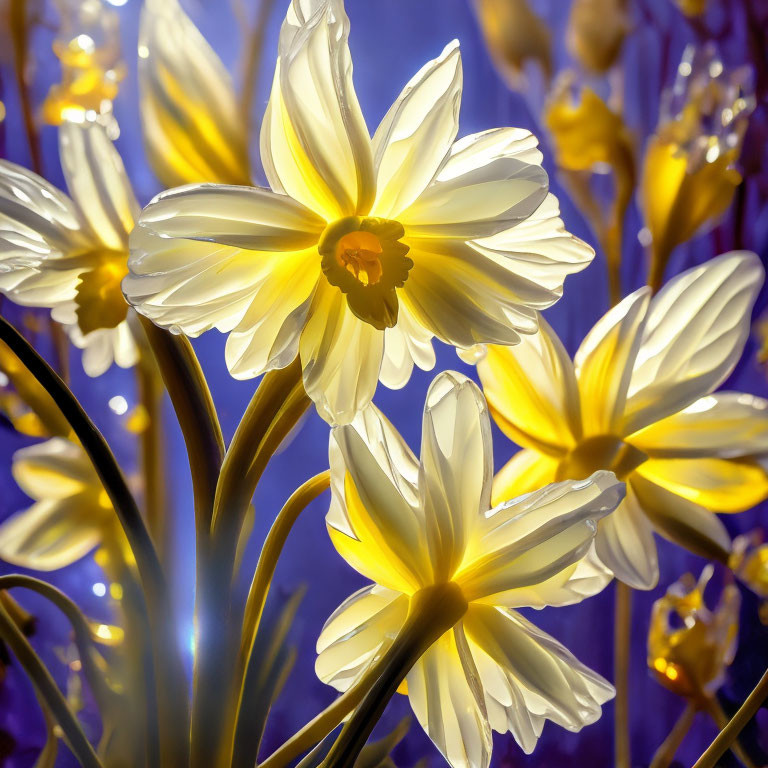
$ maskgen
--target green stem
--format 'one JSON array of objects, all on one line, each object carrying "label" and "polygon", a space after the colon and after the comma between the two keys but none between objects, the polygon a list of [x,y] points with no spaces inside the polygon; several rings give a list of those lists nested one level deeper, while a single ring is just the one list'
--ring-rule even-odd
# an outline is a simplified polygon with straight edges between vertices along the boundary
[{"label": "green stem", "polygon": [[325,471],[308,480],[295,490],[278,514],[268,534],[261,552],[246,602],[240,645],[236,667],[234,687],[236,699],[233,727],[237,729],[243,700],[245,677],[253,650],[261,618],[277,563],[289,534],[302,511],[316,498],[329,487],[330,477],[329,471]]},{"label": "green stem", "polygon": [[649,768],[667,768],[672,762],[683,740],[689,731],[693,723],[697,712],[697,708],[693,704],[689,702],[683,711],[665,740],[655,752],[651,762]]},{"label": "green stem", "polygon": [[129,490],[124,477],[106,441],[61,379],[18,332],[4,318],[0,318],[0,340],[4,341],[30,372],[49,393],[69,423],[91,461],[108,495],[129,542],[143,586],[154,642],[161,733],[165,733],[168,739],[163,739],[163,765],[183,766],[188,760],[187,705],[186,682],[175,638],[172,606],[167,591],[164,575],[150,536],[134,499]]},{"label": "green stem", "polygon": [[[710,715],[717,726],[721,730],[727,727],[729,721],[727,716],[716,697],[712,696],[706,701],[706,710]],[[737,759],[747,768],[759,768],[756,764],[745,751],[735,734],[729,748]]]},{"label": "green stem", "polygon": [[615,623],[614,642],[614,660],[616,696],[615,703],[615,768],[631,768],[631,753],[629,719],[629,671],[631,632],[632,589],[620,581],[616,581]]},{"label": "green stem", "polygon": [[406,622],[391,647],[376,665],[377,676],[375,681],[367,691],[362,701],[344,727],[325,760],[321,764],[321,768],[353,768],[361,751],[389,701],[413,666],[428,648],[457,623],[467,610],[467,604],[460,589],[456,584],[450,582],[423,589],[412,596]]},{"label": "green stem", "polygon": [[0,604],[0,634],[15,655],[62,730],[65,741],[83,768],[103,768],[92,746],[88,741],[78,721],[52,677],[30,644],[2,606]]}]

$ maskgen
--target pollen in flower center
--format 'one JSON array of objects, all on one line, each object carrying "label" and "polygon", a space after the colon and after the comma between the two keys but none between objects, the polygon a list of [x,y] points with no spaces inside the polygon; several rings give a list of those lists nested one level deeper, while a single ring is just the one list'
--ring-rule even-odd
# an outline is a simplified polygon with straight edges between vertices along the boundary
[{"label": "pollen in flower center", "polygon": [[380,257],[383,251],[382,246],[377,236],[371,232],[357,231],[343,236],[338,242],[336,248],[336,255],[338,262],[360,282],[364,285],[376,284],[381,280],[383,269]]},{"label": "pollen in flower center", "polygon": [[586,478],[594,472],[600,470],[609,470],[614,472],[619,479],[624,479],[647,459],[647,455],[633,446],[623,441],[615,435],[598,435],[584,439],[576,448],[569,452],[561,462],[558,472],[558,480]]},{"label": "pollen in flower center", "polygon": [[327,281],[345,294],[349,308],[357,317],[381,330],[387,327],[393,327],[397,322],[399,302],[396,289],[404,285],[413,263],[407,256],[410,247],[401,241],[405,233],[401,224],[396,221],[371,217],[350,216],[331,222],[321,235],[318,245],[322,269]]}]

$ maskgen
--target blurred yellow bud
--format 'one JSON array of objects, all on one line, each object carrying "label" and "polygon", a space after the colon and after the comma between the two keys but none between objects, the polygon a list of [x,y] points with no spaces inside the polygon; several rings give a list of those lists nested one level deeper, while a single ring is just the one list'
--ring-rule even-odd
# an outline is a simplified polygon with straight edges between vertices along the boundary
[{"label": "blurred yellow bud", "polygon": [[706,12],[708,5],[708,0],[675,0],[676,4],[683,14],[689,17],[694,17],[702,15]]},{"label": "blurred yellow bud", "polygon": [[547,81],[552,77],[551,34],[545,23],[530,7],[527,0],[475,0],[475,8],[485,40],[497,68],[511,88],[519,88],[522,84],[526,61],[533,61],[539,65]]},{"label": "blurred yellow bud", "polygon": [[708,700],[722,684],[726,668],[732,662],[736,648],[740,595],[735,584],[727,584],[723,589],[716,609],[710,611],[704,600],[704,591],[713,573],[713,566],[707,565],[697,582],[691,574],[687,574],[669,587],[665,595],[653,604],[648,639],[648,665],[660,683],[676,694],[698,702]]},{"label": "blurred yellow bud", "polygon": [[768,543],[763,542],[763,535],[761,531],[755,530],[746,534],[740,535],[734,539],[732,553],[729,560],[729,566],[740,581],[759,597],[762,601],[759,612],[762,623],[768,625]]},{"label": "blurred yellow bud", "polygon": [[651,237],[652,265],[649,284],[656,289],[661,285],[665,267],[673,250],[716,221],[729,207],[741,176],[734,166],[739,156],[748,116],[755,104],[748,87],[748,73],[745,69],[727,72],[711,45],[700,49],[689,46],[684,53],[673,88],[664,94],[657,133],[651,137],[646,148],[640,188],[640,199],[646,225]]},{"label": "blurred yellow bud", "polygon": [[628,28],[626,13],[626,0],[573,0],[567,31],[567,47],[572,56],[576,59],[588,70],[600,73],[607,71],[619,57]]}]

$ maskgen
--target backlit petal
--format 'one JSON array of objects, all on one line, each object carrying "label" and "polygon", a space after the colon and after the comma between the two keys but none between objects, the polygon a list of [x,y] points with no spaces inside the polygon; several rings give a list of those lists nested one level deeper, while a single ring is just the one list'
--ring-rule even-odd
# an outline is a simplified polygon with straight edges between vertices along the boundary
[{"label": "backlit petal", "polygon": [[230,75],[214,51],[176,0],[145,0],[140,19],[138,69],[143,137],[148,160],[158,178],[167,187],[196,182],[215,182],[233,184],[249,184],[250,171],[247,153],[246,122],[239,108]]},{"label": "backlit petal", "polygon": [[356,682],[372,662],[378,659],[390,646],[402,626],[408,611],[408,598],[403,594],[376,585],[359,590],[344,601],[327,620],[317,641],[317,657],[314,668],[319,679],[340,691],[345,691]]},{"label": "backlit petal", "polygon": [[[532,750],[541,727],[535,725],[537,719],[546,718],[571,731],[577,731],[600,718],[602,705],[614,696],[614,689],[606,680],[579,662],[564,646],[513,611],[500,610],[489,606],[471,605],[463,623],[485,692],[509,711],[507,725],[523,748],[528,752]],[[528,726],[520,723],[514,709],[522,705],[534,716]]]},{"label": "backlit petal", "polygon": [[421,466],[419,486],[426,524],[430,555],[437,583],[450,579],[462,559],[467,541],[483,514],[489,509],[493,464],[490,424],[486,403],[477,385],[462,375],[454,372],[444,372],[436,377],[427,393],[422,429]]},{"label": "backlit petal", "polygon": [[530,449],[523,449],[515,454],[495,475],[492,487],[492,506],[496,507],[509,500],[540,489],[555,481],[559,464],[558,460]]},{"label": "backlit petal", "polygon": [[630,486],[625,499],[618,507],[614,513],[600,522],[595,544],[597,554],[601,561],[613,572],[617,579],[637,589],[651,589],[656,586],[659,576],[657,548],[654,539],[652,527]]},{"label": "backlit petal", "polygon": [[625,435],[681,410],[700,397],[710,393],[730,374],[739,358],[749,334],[752,308],[764,277],[764,270],[757,255],[747,252],[730,252],[676,276],[655,296],[650,306],[640,349],[636,358],[627,396],[625,420]]},{"label": "backlit petal", "polygon": [[639,347],[650,299],[650,288],[641,288],[628,296],[604,315],[587,335],[575,355],[574,361],[581,397],[584,433],[588,435],[620,435],[628,386]]},{"label": "backlit petal", "polygon": [[101,243],[109,249],[116,251],[127,251],[128,237],[139,214],[139,208],[121,158],[102,126],[96,123],[76,123],[64,122],[59,129],[59,149],[61,161],[69,192]]},{"label": "backlit petal", "polygon": [[433,334],[417,323],[404,303],[399,304],[397,324],[384,330],[384,354],[379,380],[386,386],[392,389],[400,389],[409,381],[414,364],[423,370],[433,370],[436,360],[435,353],[432,342]]},{"label": "backlit petal", "polygon": [[488,768],[492,749],[491,730],[488,721],[481,684],[461,628],[457,628],[446,633],[427,650],[407,675],[408,696],[416,718],[452,768]]},{"label": "backlit petal", "polygon": [[612,512],[624,496],[624,484],[617,481],[611,472],[597,472],[586,480],[560,482],[501,505],[490,512],[482,522],[456,577],[468,600],[477,600],[511,590],[526,588],[544,582],[578,561],[587,553],[594,538],[598,520]]},{"label": "backlit petal", "polygon": [[698,399],[681,411],[652,424],[627,438],[630,443],[652,457],[665,458],[686,458],[716,456],[724,459],[745,456],[758,456],[768,453],[768,403],[765,399],[748,394],[735,392],[717,392]]},{"label": "backlit petal", "polygon": [[14,452],[12,469],[14,480],[27,495],[37,500],[59,500],[79,494],[91,487],[100,487],[100,482],[91,464],[82,448],[67,439],[53,438],[47,441]]},{"label": "backlit petal", "polygon": [[447,159],[430,185],[397,219],[404,224],[408,237],[453,237],[471,239],[488,237],[515,225],[529,217],[545,199],[548,189],[548,176],[541,166],[541,153],[536,149],[537,139],[527,131],[520,129],[500,128],[466,136],[454,144]]},{"label": "backlit petal", "polygon": [[643,463],[636,471],[643,477],[675,494],[716,512],[740,512],[755,506],[768,497],[768,475],[760,464],[747,460],[730,460],[715,458],[695,458],[691,459],[651,459]]},{"label": "backlit petal", "polygon": [[578,386],[570,357],[556,334],[544,319],[539,319],[539,333],[522,337],[519,344],[512,346],[489,346],[486,356],[477,363],[478,373],[494,419],[504,433],[517,443],[555,456],[563,454],[574,447],[581,436],[581,409]]},{"label": "backlit petal", "polygon": [[439,57],[427,63],[407,84],[378,127],[372,141],[374,160],[377,176],[377,197],[373,207],[373,215],[393,219],[416,199],[431,181],[450,149],[456,137],[462,86],[462,68],[458,40],[447,45]]},{"label": "backlit petal", "polygon": [[[76,323],[64,326],[72,344],[82,350],[82,363],[85,373],[90,377],[99,377],[110,368],[113,362],[122,368],[131,368],[139,361],[139,350],[128,322],[123,320],[117,327],[97,329],[84,335]],[[56,309],[53,316],[56,320]]]},{"label": "backlit petal", "polygon": [[346,299],[340,291],[321,278],[318,285],[306,325],[301,335],[299,348],[303,371],[304,385],[308,395],[313,399],[320,415],[331,424],[349,423],[358,411],[371,402],[377,383],[383,354],[384,334],[370,324],[359,319],[348,308]]},{"label": "backlit petal", "polygon": [[278,65],[269,104],[262,128],[261,154],[272,189],[285,192],[328,219],[369,211],[375,195],[372,157],[369,134],[352,84],[352,64],[348,46],[349,22],[341,0],[293,0],[280,32]]}]

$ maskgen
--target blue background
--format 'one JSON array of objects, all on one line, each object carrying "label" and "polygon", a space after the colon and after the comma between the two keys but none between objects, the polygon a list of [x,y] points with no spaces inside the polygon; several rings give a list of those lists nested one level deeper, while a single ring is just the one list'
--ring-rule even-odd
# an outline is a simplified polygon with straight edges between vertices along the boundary
[{"label": "blue background", "polygon": [[[541,105],[542,93],[512,94],[493,68],[468,0],[348,0],[356,88],[371,133],[406,81],[453,38],[461,39],[465,81],[459,135],[502,125],[526,127],[543,136],[527,104]],[[334,693],[313,676],[314,644],[322,624],[339,602],[365,582],[336,555],[324,531],[327,494],[309,507],[292,534],[277,573],[272,599],[276,603],[305,583],[310,586],[289,639],[299,647],[298,662],[271,717],[264,745],[265,755],[331,700]],[[660,89],[672,76],[685,44],[696,35],[668,0],[640,0],[631,18],[632,32],[623,54],[627,119],[640,145],[656,124]],[[664,588],[688,569],[698,573],[704,562],[660,541],[661,587],[635,597],[633,622],[632,727],[634,765],[646,765],[684,705],[655,682],[645,668],[645,646],[650,606]],[[668,275],[733,247],[752,247],[765,261],[768,250],[768,212],[764,204],[767,180],[759,171],[764,158],[765,114],[761,106],[753,117],[744,158],[748,173],[739,214],[730,213],[713,231],[676,250]],[[279,507],[298,483],[327,467],[327,426],[313,412],[305,419],[298,437],[274,459],[256,495],[257,517],[245,563],[254,565],[258,549]],[[181,617],[178,637],[186,650],[190,647],[193,594],[193,530],[191,490],[183,442],[170,408],[166,406],[167,488],[177,566],[173,576]],[[608,704],[600,721],[575,735],[548,723],[534,755],[526,758],[509,735],[495,735],[493,766],[612,765],[612,704]],[[612,678],[612,631],[613,588],[575,607],[537,612],[532,619],[605,677]],[[122,133],[117,143],[142,205],[160,188],[144,159],[138,122],[135,56],[139,1],[129,0],[119,12],[127,74],[114,107]],[[33,765],[43,740],[42,720],[29,685],[14,664],[0,689],[0,756],[9,737],[16,741],[12,756],[0,758],[0,765],[19,768]],[[590,268],[567,280],[564,298],[545,314],[572,353],[588,329],[609,308],[604,260],[600,252]],[[97,380],[84,377],[76,352],[72,357],[73,387],[129,472],[135,471],[135,442],[106,404],[117,393],[136,403],[133,373],[114,368]],[[768,630],[756,620],[757,600],[744,590],[740,650],[721,694],[726,710],[742,701],[768,663]],[[194,342],[214,395],[226,439],[230,438],[258,382],[237,382],[228,375],[223,358],[224,337],[213,331]],[[227,3],[198,0],[183,4],[232,72],[237,71],[241,36]],[[418,452],[422,403],[433,374],[416,371],[407,389],[395,393],[380,386],[375,401]],[[102,577],[91,557],[49,576],[51,581],[78,599],[90,615],[108,617],[105,599],[94,596],[90,587]],[[2,85],[8,116],[0,126],[0,149],[5,157],[28,166],[29,160],[8,58],[2,57]],[[748,48],[741,4],[713,2],[710,24],[721,31],[721,51],[727,64],[741,64]],[[66,645],[67,626],[34,598],[21,601],[41,618],[34,644],[62,684],[67,674],[56,649]],[[0,433],[0,517],[4,518],[30,503],[10,478],[10,455],[30,441],[4,428]],[[285,0],[278,0],[269,21],[255,110],[252,160],[258,164],[257,127],[266,102]],[[642,224],[633,203],[625,232],[623,277],[625,293],[643,284],[648,263],[636,236]],[[59,73],[50,50],[51,33],[43,29],[35,36],[34,100],[39,104]],[[756,361],[757,341],[751,338],[742,362],[725,387],[767,396],[766,372]],[[398,765],[408,767],[424,756],[436,767],[444,763],[416,724],[395,754]],[[594,237],[556,181],[551,152],[542,138],[547,166],[568,228],[594,245]],[[569,3],[553,0],[534,5],[552,26],[558,65],[568,63],[562,42]],[[716,733],[702,715],[677,756],[689,766]],[[45,177],[62,186],[54,127],[42,133]],[[763,710],[744,737],[755,754],[768,749],[768,714]],[[724,518],[732,533],[748,531],[764,519],[764,509]],[[453,368],[475,375],[449,348],[438,347],[438,369]],[[517,449],[494,428],[497,468]],[[393,725],[409,708],[399,695],[386,712],[381,728]],[[76,765],[63,745],[57,766]],[[22,314],[6,301],[2,313],[18,321]],[[83,722],[96,734],[98,718],[86,711]],[[755,315],[767,304],[763,291]],[[15,570],[0,563],[0,572]]]}]

